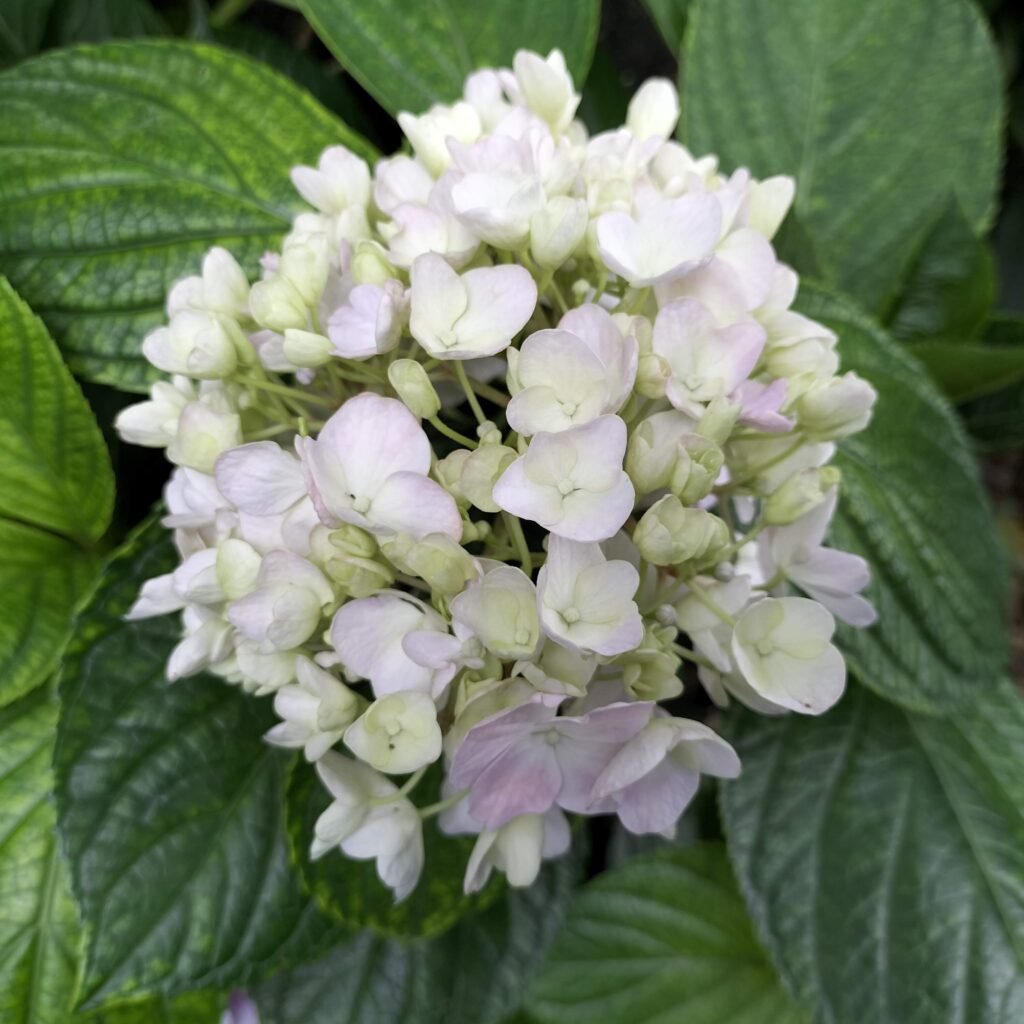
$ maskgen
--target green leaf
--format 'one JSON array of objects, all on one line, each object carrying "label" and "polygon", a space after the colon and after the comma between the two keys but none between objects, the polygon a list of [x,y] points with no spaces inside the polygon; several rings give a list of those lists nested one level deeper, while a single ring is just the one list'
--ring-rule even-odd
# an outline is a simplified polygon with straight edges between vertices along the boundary
[{"label": "green leaf", "polygon": [[359,0],[301,0],[300,6],[316,32],[343,65],[391,114],[404,109],[418,114],[437,101],[450,102],[461,96],[464,79],[471,71],[484,66],[509,66],[516,50],[526,48],[546,55],[551,48],[561,48],[578,85],[585,79],[596,43],[600,12],[599,0],[574,0],[570,3],[553,3],[548,0],[490,0],[485,5],[467,0],[436,0],[412,5],[404,0],[376,0],[371,5]]},{"label": "green leaf", "polygon": [[283,823],[283,790],[288,759],[263,742],[262,735],[273,716],[266,705],[213,677],[197,677],[170,685],[164,679],[165,663],[180,629],[170,616],[141,622],[122,621],[143,580],[171,568],[175,559],[170,542],[150,543],[162,530],[150,528],[130,543],[111,566],[96,600],[84,614],[61,681],[63,709],[55,758],[60,829],[74,890],[90,936],[81,1000],[88,1009],[107,999],[149,992],[169,994],[188,988],[243,984],[314,949],[333,929],[302,896],[289,862]]},{"label": "green leaf", "polygon": [[108,460],[98,428],[79,389],[68,372],[43,325],[7,282],[0,278],[0,360],[4,368],[0,384],[0,515],[85,542],[97,540],[107,528],[112,505],[113,483]]},{"label": "green leaf", "polygon": [[927,368],[932,377],[952,401],[959,403],[999,391],[1024,379],[1024,344],[1005,346],[984,343],[968,344],[926,342],[912,346],[911,351]]},{"label": "green leaf", "polygon": [[693,0],[643,0],[644,5],[658,29],[670,51],[675,56],[679,54],[683,42],[689,9],[693,6]]},{"label": "green leaf", "polygon": [[437,937],[404,941],[388,939],[369,931],[362,932],[318,961],[274,977],[253,993],[260,1010],[262,1024],[413,1024],[497,1024],[513,1013],[523,996],[525,985],[559,930],[572,886],[579,872],[579,863],[571,854],[545,866],[535,884],[526,890],[505,889],[497,900],[484,911],[463,918],[449,931]]},{"label": "green leaf", "polygon": [[848,662],[865,683],[883,695],[918,710],[951,710],[969,706],[1002,673],[1009,652],[1003,624],[1006,588],[1005,560],[968,442],[953,411],[920,366],[870,320],[846,302],[811,286],[802,288],[800,309],[832,327],[840,336],[838,351],[843,369],[854,370],[873,384],[880,396],[869,429],[843,443],[835,461],[843,473],[840,510],[833,524],[832,543],[865,556],[871,566],[874,581],[868,595],[878,610],[878,622],[868,630],[842,629],[839,636]]},{"label": "green leaf", "polygon": [[39,690],[0,711],[0,893],[4,894],[0,919],[0,1019],[7,1024],[67,1024],[74,996],[78,961],[79,932],[75,907],[57,850],[54,809],[49,798],[52,780],[50,766],[58,705],[49,691]]},{"label": "green leaf", "polygon": [[708,843],[636,858],[598,877],[579,892],[571,905],[565,928],[556,941],[531,991],[527,1009],[540,1021],[558,1024],[796,1024],[805,1019],[783,988],[754,935],[722,845]]},{"label": "green leaf", "polygon": [[[424,822],[425,863],[423,873],[411,896],[396,904],[393,892],[379,880],[374,861],[357,861],[333,851],[312,862],[308,853],[316,820],[332,799],[310,765],[301,764],[294,769],[288,789],[288,829],[292,845],[292,858],[299,868],[304,883],[323,911],[351,930],[370,926],[381,934],[400,937],[434,935],[451,927],[460,917],[491,902],[502,887],[496,876],[480,895],[463,895],[463,880],[474,838],[463,836],[447,836],[439,832],[436,817]],[[416,803],[422,807],[438,799],[439,776],[431,772],[415,790]]]},{"label": "green leaf", "polygon": [[314,161],[326,146],[342,143],[371,158],[372,149],[306,94],[272,70],[241,55],[205,45],[153,40],[82,47],[48,54],[0,73],[0,141],[5,200],[0,207],[0,260],[12,282],[49,325],[77,375],[133,390],[142,390],[155,373],[140,354],[143,335],[163,321],[165,295],[174,280],[198,270],[204,252],[215,244],[225,245],[254,276],[262,253],[275,245],[303,205],[288,180],[293,164]]},{"label": "green leaf", "polygon": [[6,0],[0,9],[0,64],[23,58],[37,52],[42,40],[50,10],[55,0]]},{"label": "green leaf", "polygon": [[146,0],[55,0],[46,42],[55,47],[85,42],[101,42],[112,39],[167,35],[167,25]]},{"label": "green leaf", "polygon": [[968,0],[904,0],[898,4],[860,0],[701,0],[691,14],[683,65],[685,108],[681,134],[696,152],[716,152],[727,169],[745,164],[758,176],[785,173],[797,177],[795,212],[812,238],[824,277],[873,309],[878,308],[917,251],[938,206],[955,194],[973,228],[982,229],[992,220],[1000,161],[1003,108],[998,60],[983,18]]},{"label": "green leaf", "polygon": [[965,425],[976,445],[983,451],[990,452],[1011,450],[1024,447],[1024,385],[1018,384],[966,404],[961,410]]},{"label": "green leaf", "polygon": [[1008,1024],[1024,1019],[1024,705],[1008,683],[977,695],[971,711],[946,719],[907,713],[856,686],[838,707],[818,721],[795,716],[775,720],[739,711],[730,735],[743,761],[743,776],[722,788],[730,854],[758,929],[794,992],[817,1008],[816,1020],[833,1024],[931,1024],[950,1021]]},{"label": "green leaf", "polygon": [[996,290],[994,261],[988,248],[974,233],[955,198],[949,202],[925,236],[895,300],[894,306],[883,319],[894,337],[902,341],[959,344],[967,342],[980,332],[990,314]]},{"label": "green leaf", "polygon": [[72,616],[94,582],[100,562],[91,547],[109,525],[113,499],[113,475],[102,436],[86,402],[44,327],[4,279],[0,277],[0,492],[0,706],[42,683],[53,671],[70,634]]},{"label": "green leaf", "polygon": [[110,1004],[90,1013],[78,1015],[72,1024],[215,1024],[227,1001],[223,995],[211,992],[192,992],[171,999],[164,997],[144,998],[137,1001]]}]

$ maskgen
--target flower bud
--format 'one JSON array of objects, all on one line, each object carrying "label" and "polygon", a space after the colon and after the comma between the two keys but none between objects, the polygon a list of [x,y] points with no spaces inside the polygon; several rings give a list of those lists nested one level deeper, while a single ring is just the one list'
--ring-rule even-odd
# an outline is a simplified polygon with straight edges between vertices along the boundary
[{"label": "flower bud", "polygon": [[182,412],[177,425],[177,432],[167,448],[167,457],[173,463],[206,473],[212,473],[217,457],[225,451],[241,444],[243,440],[239,416],[235,412],[218,410],[198,401],[188,403]]},{"label": "flower bud", "polygon": [[[835,346],[834,340],[814,337],[800,339],[790,344],[772,346],[765,352],[764,363],[766,371],[772,376],[785,378],[791,382],[795,378],[806,377],[813,381],[834,376],[838,367],[838,358],[834,350]],[[792,398],[795,391],[791,385],[787,392],[787,397]]]},{"label": "flower bud", "polygon": [[442,734],[437,722],[434,704],[429,695],[416,691],[399,691],[380,698],[344,732],[344,742],[355,755],[379,771],[396,774],[407,774],[433,762],[440,756],[442,747]]},{"label": "flower bud", "polygon": [[351,265],[352,277],[357,285],[364,284],[384,285],[387,281],[398,277],[398,272],[389,260],[385,249],[378,243],[365,239],[357,244]]},{"label": "flower bud", "polygon": [[287,278],[278,274],[273,274],[265,279],[253,285],[250,295],[250,307],[254,318],[260,325],[277,332],[282,333],[289,328],[306,329],[309,317],[308,307],[298,290]]},{"label": "flower bud", "polygon": [[523,101],[528,108],[546,122],[554,134],[564,132],[570,125],[580,100],[579,94],[575,92],[572,79],[568,72],[564,56],[560,50],[555,49],[545,58],[535,53],[523,50],[517,51],[513,60],[513,69],[517,85]]},{"label": "flower bud", "polygon": [[294,328],[287,328],[284,333],[283,354],[288,361],[298,367],[318,367],[329,361],[334,348],[328,338],[316,333]]},{"label": "flower bud", "polygon": [[150,400],[134,404],[122,409],[115,419],[115,428],[121,438],[128,443],[149,447],[165,447],[173,441],[181,413],[189,401],[192,389],[188,381],[171,383],[159,380],[150,388]]},{"label": "flower bud", "polygon": [[714,564],[724,553],[729,544],[729,530],[721,519],[702,509],[685,507],[675,495],[667,495],[654,504],[642,517],[633,534],[633,539],[643,558],[655,565],[666,566],[686,565],[695,569]]},{"label": "flower bud", "polygon": [[351,597],[360,598],[371,596],[381,589],[387,588],[394,580],[394,571],[377,557],[377,543],[369,533],[353,525],[344,524],[335,530],[319,527],[314,529],[310,538],[311,556],[327,575]]},{"label": "flower bud", "polygon": [[468,582],[478,575],[472,558],[459,543],[447,534],[434,533],[427,535],[418,541],[406,534],[401,534],[382,542],[381,548],[383,553],[400,571],[417,576],[429,584],[431,589],[449,598],[462,591]]},{"label": "flower bud", "polygon": [[669,481],[669,487],[685,505],[694,505],[708,495],[715,484],[724,462],[724,455],[721,449],[714,441],[698,434],[690,434],[683,437],[678,444],[678,456]]},{"label": "flower bud", "polygon": [[285,239],[278,269],[278,274],[290,282],[307,307],[313,307],[319,303],[325,288],[330,267],[327,235],[323,231],[297,234],[293,234]]},{"label": "flower bud", "polygon": [[672,135],[680,114],[679,96],[674,84],[666,78],[651,78],[644,82],[634,95],[629,104],[627,113],[626,126],[630,133],[639,140],[655,137],[666,139]]},{"label": "flower bud", "polygon": [[537,264],[546,269],[554,269],[561,266],[573,253],[581,242],[586,232],[588,221],[587,205],[585,200],[564,196],[554,196],[545,206],[534,213],[530,223],[530,251]]},{"label": "flower bud", "polygon": [[804,393],[796,404],[799,426],[808,437],[814,439],[837,440],[858,432],[867,426],[877,395],[873,387],[852,371],[844,375],[821,382]]},{"label": "flower bud", "polygon": [[167,327],[160,328],[150,333],[143,342],[143,351],[147,359],[158,368],[172,374],[180,374],[199,379],[218,379],[229,376],[234,372],[238,362],[238,352],[222,321],[216,315],[189,309],[175,313]]},{"label": "flower bud", "polygon": [[705,411],[697,425],[696,432],[701,435],[710,439],[720,446],[725,444],[732,432],[741,412],[741,405],[733,403],[721,396],[717,396],[706,406]]},{"label": "flower bud", "polygon": [[430,419],[437,415],[441,407],[438,395],[421,363],[413,359],[404,358],[396,360],[388,368],[388,380],[402,401],[413,414],[421,418]]},{"label": "flower bud", "polygon": [[801,471],[788,479],[765,500],[763,511],[764,521],[770,526],[784,526],[794,522],[820,506],[839,483],[841,474],[838,468],[829,466],[822,468],[812,468]]},{"label": "flower bud", "polygon": [[246,595],[255,588],[262,557],[252,546],[245,541],[237,538],[227,538],[218,545],[216,559],[216,571],[218,582],[227,600],[236,600]]},{"label": "flower bud", "polygon": [[638,700],[665,700],[679,695],[684,688],[677,674],[682,660],[670,650],[677,633],[676,626],[657,626],[647,622],[644,628],[644,637],[639,647],[621,656],[616,662],[622,667],[623,682],[627,691]]}]

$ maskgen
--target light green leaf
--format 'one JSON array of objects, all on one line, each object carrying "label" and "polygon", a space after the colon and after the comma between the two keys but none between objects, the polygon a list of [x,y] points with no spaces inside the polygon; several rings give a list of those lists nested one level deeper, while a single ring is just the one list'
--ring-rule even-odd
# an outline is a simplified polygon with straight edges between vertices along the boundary
[{"label": "light green leaf", "polygon": [[787,994],[755,938],[722,845],[709,843],[638,857],[602,875],[582,889],[571,904],[567,922],[540,971],[527,1002],[530,1014],[546,1024],[796,1024],[805,1019]]},{"label": "light green leaf", "polygon": [[778,720],[739,711],[730,736],[743,760],[743,776],[723,786],[723,806],[732,860],[759,931],[793,990],[814,1007],[820,1024],[933,1024],[956,1021],[1010,1024],[1024,1019],[1024,707],[1011,686],[994,681],[987,692],[977,694],[971,711],[946,719],[905,712],[858,687],[820,721],[792,715]]},{"label": "light green leaf", "polygon": [[3,895],[0,917],[0,1019],[6,1024],[67,1024],[74,996],[80,938],[75,907],[58,853],[55,832],[55,813],[49,796],[52,782],[50,763],[57,717],[57,703],[48,691],[38,690],[0,711],[0,891]]},{"label": "light green leaf", "polygon": [[840,510],[833,524],[832,543],[863,555],[871,565],[873,581],[869,594],[878,611],[878,623],[868,630],[841,629],[840,637],[847,661],[865,683],[883,695],[918,710],[949,710],[970,706],[1004,669],[1008,653],[1004,625],[1006,582],[1004,558],[971,451],[958,420],[921,367],[870,320],[846,302],[808,285],[803,288],[799,308],[833,328],[840,336],[838,349],[843,369],[854,370],[873,384],[880,394],[869,430],[842,443],[836,462],[843,473]]},{"label": "light green leaf", "polygon": [[253,993],[261,1013],[261,1024],[496,1024],[512,1014],[522,999],[526,985],[561,926],[565,907],[580,866],[571,854],[545,866],[535,884],[524,891],[507,888],[487,910],[462,918],[450,931],[433,938],[402,941],[363,931],[319,960],[272,978]]},{"label": "light green leaf", "polygon": [[113,499],[113,475],[102,436],[82,393],[69,373],[45,328],[9,285],[0,277],[0,470],[0,706],[42,683],[54,670],[70,633],[72,616],[94,582],[100,561],[91,548],[109,525]]},{"label": "light green leaf", "polygon": [[821,275],[874,310],[885,300],[920,244],[939,205],[955,194],[973,228],[982,229],[992,220],[1000,160],[1003,111],[998,59],[982,16],[968,0],[829,0],[701,0],[691,14],[683,64],[685,107],[681,136],[696,152],[717,152],[727,170],[745,164],[758,176],[785,173],[797,177],[796,214],[813,241]]},{"label": "light green leaf", "polygon": [[172,999],[164,997],[145,998],[139,1001],[113,1004],[87,1014],[78,1015],[74,1020],[74,1024],[216,1024],[227,1002],[226,996],[210,992],[195,992],[182,995]]},{"label": "light green leaf", "polygon": [[515,50],[526,48],[546,55],[553,47],[561,48],[578,86],[586,77],[596,42],[600,11],[599,0],[575,0],[569,3],[553,3],[548,0],[490,0],[485,5],[469,0],[432,0],[412,5],[404,0],[376,0],[371,5],[360,0],[301,0],[300,6],[317,33],[341,63],[388,111],[424,112],[433,102],[451,102],[461,96],[464,78],[481,66],[510,66]]},{"label": "light green leaf", "polygon": [[217,679],[201,676],[169,685],[164,678],[166,660],[180,629],[171,617],[127,624],[122,620],[142,581],[173,566],[174,553],[162,530],[150,528],[133,541],[111,565],[95,601],[84,613],[61,680],[63,709],[55,758],[60,830],[75,893],[90,935],[81,1000],[87,1009],[113,997],[243,984],[328,942],[333,929],[302,896],[289,862],[283,820],[283,785],[288,759],[263,742],[262,735],[273,718],[268,706]]},{"label": "light green leaf", "polygon": [[165,295],[175,279],[198,271],[203,254],[213,245],[226,245],[253,276],[262,253],[276,244],[302,205],[288,178],[293,164],[314,161],[329,144],[344,144],[369,157],[371,148],[282,75],[239,54],[204,45],[151,40],[58,51],[21,64],[0,75],[0,136],[3,201],[0,205],[0,260],[14,285],[50,326],[76,374],[131,390],[142,390],[155,373],[140,354],[143,335],[163,321]]},{"label": "light green leaf", "polygon": [[[459,918],[490,903],[501,890],[501,881],[496,875],[481,894],[470,896],[463,895],[463,880],[474,838],[441,834],[435,817],[424,822],[425,866],[414,892],[397,904],[393,892],[379,880],[374,860],[353,860],[334,850],[313,862],[308,855],[316,821],[332,799],[310,765],[297,765],[288,787],[288,828],[294,861],[298,866],[304,883],[324,912],[351,930],[370,926],[380,934],[405,937],[437,934],[451,927]],[[426,806],[439,798],[439,774],[432,771],[416,788],[414,798],[418,806]]]}]

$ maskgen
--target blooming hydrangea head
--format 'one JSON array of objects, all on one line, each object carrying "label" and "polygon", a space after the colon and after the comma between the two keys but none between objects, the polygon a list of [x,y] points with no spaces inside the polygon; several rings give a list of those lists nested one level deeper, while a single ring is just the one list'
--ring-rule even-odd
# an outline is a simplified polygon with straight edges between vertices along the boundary
[{"label": "blooming hydrangea head", "polygon": [[[592,136],[576,117],[580,97],[561,52],[516,54],[511,68],[474,71],[457,102],[398,117],[412,151],[370,164],[341,145],[291,175],[308,207],[254,280],[219,246],[167,296],[167,322],[141,342],[146,358],[169,377],[116,420],[125,441],[164,449],[174,468],[165,493],[166,517],[182,559],[176,570],[146,582],[128,617],[181,614],[182,635],[166,666],[169,681],[205,670],[272,702],[279,719],[266,741],[303,751],[332,797],[315,826],[310,854],[370,859],[399,900],[414,889],[425,861],[422,818],[439,812],[442,831],[477,836],[463,885],[475,893],[496,870],[521,886],[570,845],[569,815],[615,814],[633,833],[671,833],[705,775],[729,780],[741,771],[736,752],[705,723],[674,716],[664,704],[699,682],[719,709],[736,700],[763,714],[822,714],[843,695],[846,668],[833,640],[836,619],[859,628],[873,622],[865,560],[826,544],[843,483],[830,463],[837,442],[866,427],[876,395],[869,382],[841,369],[842,341],[792,307],[799,282],[770,244],[794,196],[793,180],[732,174],[670,140],[680,112],[674,85],[656,78],[637,90],[622,128]],[[425,808],[418,782],[434,775],[441,801]]]}]

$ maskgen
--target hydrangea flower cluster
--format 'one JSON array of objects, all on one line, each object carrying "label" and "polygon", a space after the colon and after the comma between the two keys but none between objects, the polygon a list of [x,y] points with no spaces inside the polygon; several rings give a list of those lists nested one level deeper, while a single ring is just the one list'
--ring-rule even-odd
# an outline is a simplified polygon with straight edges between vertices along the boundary
[{"label": "hydrangea flower cluster", "polygon": [[[625,127],[590,137],[575,116],[579,98],[558,50],[546,57],[520,51],[512,68],[472,73],[460,102],[398,117],[412,150],[369,165],[342,146],[325,150],[316,167],[295,167],[292,182],[308,205],[254,284],[221,247],[168,295],[168,323],[144,339],[145,357],[171,377],[117,419],[125,440],[164,449],[176,467],[166,490],[166,519],[182,559],[175,572],[146,582],[130,618],[181,612],[185,634],[168,661],[170,681],[205,669],[272,701],[280,720],[266,740],[304,752],[334,799],[316,824],[312,856],[337,848],[350,858],[375,858],[380,877],[401,899],[415,887],[424,859],[422,820],[439,813],[442,830],[478,836],[464,879],[467,892],[481,888],[495,868],[523,886],[570,843],[566,814],[615,814],[632,833],[671,833],[704,774],[730,779],[741,770],[735,751],[706,725],[669,713],[687,661],[716,706],[734,699],[760,712],[821,714],[842,696],[846,669],[833,640],[836,619],[865,627],[875,614],[861,595],[869,574],[862,558],[824,546],[839,483],[833,444],[867,425],[876,393],[854,373],[839,374],[835,334],[792,309],[798,276],[777,260],[770,241],[794,196],[793,180],[720,173],[714,156],[696,157],[671,138],[680,108],[671,82],[651,79],[632,98]],[[440,801],[417,805],[416,784],[433,765],[443,777]]]}]

